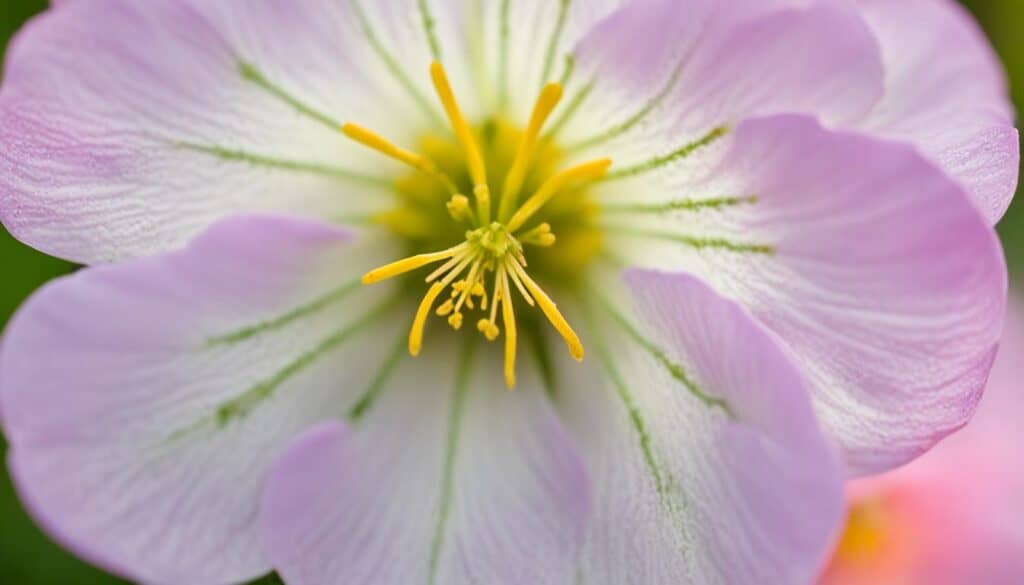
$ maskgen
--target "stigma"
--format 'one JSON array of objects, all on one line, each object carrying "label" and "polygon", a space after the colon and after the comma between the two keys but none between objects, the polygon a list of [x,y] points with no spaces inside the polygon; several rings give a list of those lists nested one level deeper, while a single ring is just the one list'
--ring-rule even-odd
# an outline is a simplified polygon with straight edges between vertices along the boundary
[{"label": "stigma", "polygon": [[469,311],[478,311],[474,329],[489,342],[504,336],[504,377],[508,388],[514,388],[517,344],[516,295],[529,307],[538,308],[564,340],[572,357],[582,362],[585,348],[552,299],[529,274],[526,247],[553,248],[558,240],[549,223],[537,221],[536,215],[552,200],[582,184],[601,179],[613,164],[610,159],[597,159],[552,174],[524,198],[525,180],[536,157],[544,125],[564,95],[560,84],[550,83],[542,89],[503,182],[493,187],[489,184],[485,157],[471,127],[463,115],[442,65],[436,61],[430,68],[431,80],[450,124],[470,179],[470,192],[461,193],[454,181],[430,158],[402,148],[367,129],[352,123],[343,125],[342,132],[352,140],[408,166],[436,182],[449,195],[445,205],[448,218],[464,231],[464,241],[446,249],[411,256],[372,270],[363,276],[362,283],[370,285],[427,267],[435,267],[425,278],[427,290],[414,316],[408,339],[409,354],[417,357],[423,349],[425,327],[431,315],[443,319],[455,330],[463,329]]}]

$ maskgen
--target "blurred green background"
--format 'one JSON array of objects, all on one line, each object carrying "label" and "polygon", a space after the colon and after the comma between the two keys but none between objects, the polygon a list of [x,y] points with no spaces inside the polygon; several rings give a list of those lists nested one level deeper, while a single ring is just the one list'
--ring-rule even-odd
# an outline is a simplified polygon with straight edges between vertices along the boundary
[{"label": "blurred green background", "polygon": [[[0,470],[0,583],[8,585],[101,585],[123,583],[78,561],[63,551],[40,532],[25,514],[15,496],[5,471]],[[17,243],[0,227],[0,328],[13,312],[33,290],[50,279],[74,269],[71,265],[45,256]],[[1011,77],[1013,97],[1020,111],[1024,106],[1024,20],[1024,0],[964,0],[965,4],[974,12],[1002,56]],[[1024,199],[1019,197],[1000,227],[1015,282],[1022,283],[1024,278]],[[26,20],[46,7],[46,0],[0,0],[0,53],[9,38]],[[6,450],[0,436],[0,451]]]}]

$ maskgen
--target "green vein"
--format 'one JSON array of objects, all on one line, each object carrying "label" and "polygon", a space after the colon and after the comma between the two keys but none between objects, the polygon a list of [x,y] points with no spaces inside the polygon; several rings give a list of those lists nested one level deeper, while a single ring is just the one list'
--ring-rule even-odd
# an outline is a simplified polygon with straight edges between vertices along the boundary
[{"label": "green vein", "polygon": [[285,90],[280,86],[272,82],[253,64],[241,59],[238,63],[239,72],[244,79],[254,84],[292,107],[301,114],[306,116],[326,126],[332,130],[340,133],[342,123],[329,115],[323,113],[303,102]]},{"label": "green vein", "polygon": [[173,147],[205,154],[225,161],[243,163],[253,166],[271,169],[324,176],[334,179],[339,179],[357,182],[384,188],[390,187],[391,182],[385,178],[368,175],[342,168],[324,164],[292,160],[273,157],[237,149],[233,149],[217,145],[210,145],[181,141],[169,142]]},{"label": "green vein", "polygon": [[235,399],[220,406],[215,414],[218,425],[223,426],[234,420],[244,417],[263,401],[271,397],[281,385],[311,365],[328,352],[341,345],[362,329],[373,324],[395,304],[397,297],[384,302],[359,320],[327,337],[311,350],[304,353],[269,378],[255,385]]},{"label": "green vein", "polygon": [[381,304],[360,319],[328,336],[311,349],[301,354],[269,377],[255,384],[236,397],[222,404],[210,415],[183,429],[172,434],[168,439],[172,441],[208,424],[214,424],[222,428],[231,422],[245,417],[264,401],[273,396],[280,386],[307,368],[328,352],[339,346],[366,327],[372,325],[392,307],[400,297],[396,296]]},{"label": "green vein", "polygon": [[623,135],[640,123],[661,104],[679,82],[682,72],[682,66],[676,68],[666,85],[638,111],[632,116],[620,124],[613,126],[607,130],[594,136],[580,141],[568,147],[569,152],[578,152],[598,145]]},{"label": "green vein", "polygon": [[366,37],[371,47],[397,82],[407,91],[426,116],[439,128],[447,128],[437,111],[419,90],[392,55],[388,52],[371,25],[360,3],[356,0],[352,0],[352,6],[362,26]]},{"label": "green vein", "polygon": [[454,475],[458,443],[469,385],[469,381],[473,358],[477,344],[475,339],[467,339],[460,357],[458,369],[450,407],[447,438],[444,455],[441,497],[431,548],[429,581],[430,585],[436,585],[441,552],[444,544],[444,536],[454,491]]},{"label": "green vein", "polygon": [[632,323],[603,296],[599,296],[601,303],[607,312],[620,327],[639,345],[666,369],[668,373],[685,387],[690,393],[707,407],[720,409],[730,418],[736,418],[727,401],[721,398],[715,397],[704,392],[688,375],[682,366],[672,361],[664,351],[653,342],[644,337],[637,327]]},{"label": "green vein", "polygon": [[553,67],[558,43],[561,38],[565,28],[567,20],[568,12],[572,0],[560,0],[559,14],[557,20],[554,30],[547,46],[545,57],[544,66],[541,78],[541,85],[546,83]]},{"label": "green vein", "polygon": [[635,227],[607,225],[600,226],[611,234],[665,240],[680,243],[699,250],[710,249],[719,249],[739,253],[746,253],[768,255],[774,254],[775,250],[773,246],[762,244],[737,242],[723,238],[705,238],[656,230],[647,230]]},{"label": "green vein", "polygon": [[599,209],[605,213],[644,214],[661,214],[676,211],[695,211],[705,209],[717,209],[752,204],[756,204],[759,199],[755,196],[746,196],[742,197],[723,197],[704,199],[684,199],[652,204],[602,204]]},{"label": "green vein", "polygon": [[630,167],[624,168],[608,174],[604,180],[609,181],[627,178],[657,170],[678,161],[686,158],[695,152],[710,145],[729,133],[729,126],[718,126],[699,139],[683,146],[670,153]]},{"label": "green vein", "polygon": [[397,367],[406,350],[406,339],[403,333],[387,356],[367,389],[347,413],[348,420],[354,424],[360,422],[373,406]]},{"label": "green vein", "polygon": [[500,18],[499,33],[500,38],[499,55],[499,92],[498,96],[499,102],[499,108],[503,110],[506,107],[508,99],[508,69],[509,53],[508,48],[510,33],[510,0],[502,0],[499,18]]},{"label": "green vein", "polygon": [[309,315],[345,298],[350,294],[362,287],[361,280],[356,279],[340,286],[313,301],[298,307],[278,317],[236,330],[230,333],[209,338],[206,343],[207,346],[231,344],[241,342],[268,331],[278,329],[296,320]]},{"label": "green vein", "polygon": [[644,461],[655,484],[656,491],[663,504],[669,505],[668,490],[664,474],[657,462],[654,455],[651,435],[646,421],[639,409],[635,399],[616,368],[604,338],[599,329],[597,321],[585,299],[581,304],[598,358],[604,368],[628,414],[631,423],[638,436],[639,444]]},{"label": "green vein", "polygon": [[440,44],[436,32],[436,21],[430,11],[427,0],[419,0],[419,7],[422,17],[423,26],[433,58],[437,61],[441,61],[441,53]]},{"label": "green vein", "polygon": [[567,86],[571,77],[575,70],[576,64],[576,58],[574,54],[570,53],[565,56],[565,63],[561,77],[560,75],[559,83],[563,88]]}]

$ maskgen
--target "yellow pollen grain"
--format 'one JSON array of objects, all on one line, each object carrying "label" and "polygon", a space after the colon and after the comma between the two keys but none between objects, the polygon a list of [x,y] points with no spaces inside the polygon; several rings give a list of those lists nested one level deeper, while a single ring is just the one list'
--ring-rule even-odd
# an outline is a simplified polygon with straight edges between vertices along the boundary
[{"label": "yellow pollen grain", "polygon": [[395,145],[383,137],[361,126],[348,122],[341,127],[342,132],[351,139],[390,158],[394,159],[435,178],[442,183],[449,192],[454,194],[457,190],[451,179],[439,171],[433,163],[424,157]]},{"label": "yellow pollen grain", "polygon": [[553,83],[545,86],[538,99],[529,123],[520,143],[513,163],[505,181],[499,213],[499,221],[506,221],[511,214],[516,204],[540,134],[547,120],[560,101],[563,95],[563,89],[559,84]]},{"label": "yellow pollen grain", "polygon": [[612,165],[612,161],[608,159],[597,159],[560,172],[543,183],[536,193],[523,204],[507,224],[508,232],[515,232],[538,211],[556,195],[574,182],[597,180],[604,176]]}]

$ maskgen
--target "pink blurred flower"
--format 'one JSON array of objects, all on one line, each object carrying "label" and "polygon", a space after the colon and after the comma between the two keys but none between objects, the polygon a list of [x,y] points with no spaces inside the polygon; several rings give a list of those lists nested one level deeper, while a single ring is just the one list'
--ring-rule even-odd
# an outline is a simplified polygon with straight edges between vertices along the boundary
[{"label": "pink blurred flower", "polygon": [[972,21],[950,1],[799,0],[71,0],[29,24],[10,49],[0,101],[0,218],[13,235],[42,250],[92,266],[40,290],[12,320],[0,359],[0,392],[12,474],[29,509],[50,532],[83,557],[143,582],[204,584],[240,581],[275,567],[291,585],[336,583],[551,584],[803,583],[816,576],[842,516],[842,457],[853,476],[889,469],[920,455],[971,417],[998,344],[1005,303],[1007,269],[993,228],[1012,197],[1019,153],[1002,72]]},{"label": "pink blurred flower", "polygon": [[1004,340],[978,414],[970,425],[912,464],[884,476],[854,482],[849,489],[851,510],[846,533],[822,585],[1015,585],[1024,582],[1024,458],[1024,394],[1020,393],[1024,385],[1024,304],[1012,305]]}]

